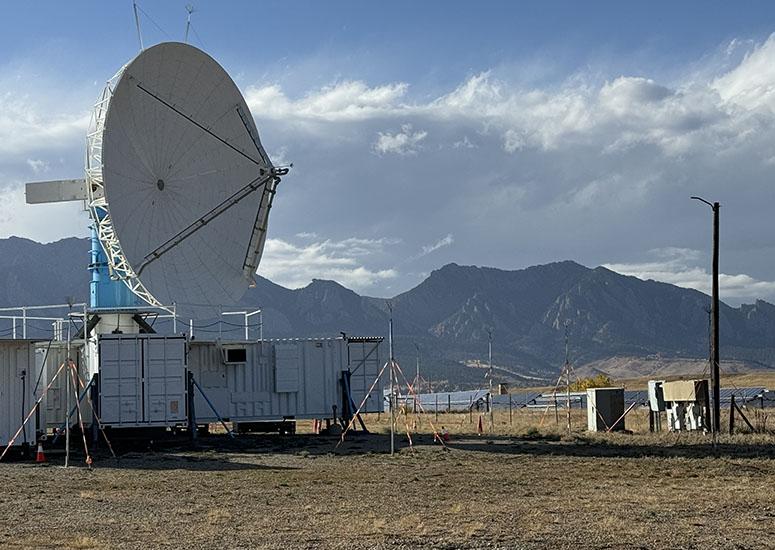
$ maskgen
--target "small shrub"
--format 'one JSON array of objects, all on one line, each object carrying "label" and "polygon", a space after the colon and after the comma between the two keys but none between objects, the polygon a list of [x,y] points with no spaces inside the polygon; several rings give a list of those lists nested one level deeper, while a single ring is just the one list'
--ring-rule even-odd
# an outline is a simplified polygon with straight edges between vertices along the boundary
[{"label": "small shrub", "polygon": [[537,439],[541,437],[541,433],[535,426],[531,426],[533,427],[528,428],[525,434],[525,437],[529,439]]},{"label": "small shrub", "polygon": [[590,388],[612,387],[613,383],[612,379],[606,375],[601,373],[595,376],[580,379],[570,385],[571,391],[584,391]]}]

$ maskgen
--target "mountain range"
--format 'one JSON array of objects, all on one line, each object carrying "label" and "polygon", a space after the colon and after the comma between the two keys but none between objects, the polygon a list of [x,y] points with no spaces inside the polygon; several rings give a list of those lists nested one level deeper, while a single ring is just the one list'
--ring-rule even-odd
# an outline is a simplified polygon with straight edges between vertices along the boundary
[{"label": "mountain range", "polygon": [[[432,272],[421,284],[388,300],[393,311],[396,356],[408,377],[412,377],[419,357],[422,375],[447,388],[483,384],[488,350],[488,330],[492,331],[495,379],[519,385],[536,385],[556,378],[565,359],[567,338],[568,357],[580,373],[607,372],[616,376],[626,373],[647,375],[672,364],[701,371],[708,356],[709,297],[698,291],[622,275],[602,267],[589,268],[569,260],[517,270],[448,264]],[[248,291],[240,306],[262,308],[266,338],[354,335],[387,335],[389,315],[387,300],[360,295],[333,281],[315,280],[301,289],[287,289],[259,276],[256,286]],[[0,306],[63,303],[67,300],[82,301],[88,297],[88,239],[67,238],[47,245],[13,237],[0,240]],[[721,353],[723,363],[733,370],[775,367],[775,306],[763,301],[735,308],[722,304],[720,311]],[[622,367],[637,365],[635,370]]]}]

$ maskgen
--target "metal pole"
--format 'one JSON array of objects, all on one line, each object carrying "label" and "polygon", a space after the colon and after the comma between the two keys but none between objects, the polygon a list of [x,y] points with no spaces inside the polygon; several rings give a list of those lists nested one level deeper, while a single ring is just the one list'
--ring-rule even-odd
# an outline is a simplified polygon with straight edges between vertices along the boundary
[{"label": "metal pole", "polygon": [[488,404],[490,424],[490,431],[493,432],[494,430],[494,416],[492,404],[493,388],[493,375],[492,352],[492,329],[488,329],[488,350],[489,372],[489,393]]},{"label": "metal pole", "polygon": [[713,408],[714,432],[720,432],[720,392],[719,369],[720,358],[719,343],[719,212],[720,206],[719,202],[713,202],[713,253],[712,268],[713,272],[712,293],[712,329],[713,337],[712,341],[713,353],[712,377],[713,395]]},{"label": "metal pole", "polygon": [[14,316],[12,320],[13,322],[13,326],[12,330],[13,334],[12,333],[13,339],[16,339],[17,334],[16,329],[16,317]]},{"label": "metal pole", "polygon": [[187,43],[188,39],[189,32],[191,20],[191,15],[193,12],[193,6],[189,5],[186,6],[186,11],[188,12],[187,19],[186,28],[185,32],[184,43]]},{"label": "metal pole", "polygon": [[393,323],[392,306],[388,301],[388,308],[390,313],[389,322],[389,343],[390,365],[390,452],[391,456],[394,455],[395,449],[394,437],[395,413],[394,398],[395,400],[394,383],[393,374],[394,368],[393,364],[394,360],[393,333]]},{"label": "metal pole", "polygon": [[219,341],[222,340],[222,317],[223,315],[222,308],[219,307],[219,317],[218,324],[219,330],[218,337]]},{"label": "metal pole", "polygon": [[173,333],[177,335],[177,320],[176,303],[173,302],[172,308],[173,318]]},{"label": "metal pole", "polygon": [[244,315],[244,322],[245,340],[248,341],[249,339],[249,324],[248,312],[246,311]]},{"label": "metal pole", "polygon": [[259,312],[259,337],[262,342],[264,338],[263,327],[263,312],[261,309]]},{"label": "metal pole", "polygon": [[701,201],[711,207],[713,212],[713,243],[712,276],[711,329],[712,334],[711,343],[712,358],[711,371],[711,382],[713,397],[711,421],[711,428],[714,433],[720,433],[720,392],[719,369],[720,360],[719,345],[719,222],[720,202],[712,203],[700,197],[692,196],[692,199]]},{"label": "metal pole", "polygon": [[[420,390],[419,386],[420,384],[420,350],[419,345],[415,342],[415,347],[417,351],[416,362],[416,375],[414,384],[415,394],[419,394]],[[414,411],[416,414],[417,410],[417,405],[415,401]]]},{"label": "metal pole", "polygon": [[140,25],[136,2],[133,2],[133,6],[137,33],[141,51],[145,49],[144,48],[140,29]]},{"label": "metal pole", "polygon": [[27,327],[26,323],[27,319],[26,308],[22,308],[22,338],[25,339],[27,338]]},{"label": "metal pole", "polygon": [[193,339],[194,335],[193,330],[193,321],[191,318],[189,321],[189,339]]},{"label": "metal pole", "polygon": [[570,392],[570,376],[569,353],[569,330],[567,322],[565,328],[565,364],[566,390],[567,423],[567,428],[569,435],[571,432],[571,415]]},{"label": "metal pole", "polygon": [[71,341],[71,324],[68,317],[68,325],[66,351],[66,367],[65,372],[66,376],[65,381],[66,396],[65,419],[65,459],[64,466],[66,469],[69,465],[70,447],[70,419],[69,415],[71,406],[70,387],[69,379],[71,375],[70,371],[71,367],[70,359]]}]

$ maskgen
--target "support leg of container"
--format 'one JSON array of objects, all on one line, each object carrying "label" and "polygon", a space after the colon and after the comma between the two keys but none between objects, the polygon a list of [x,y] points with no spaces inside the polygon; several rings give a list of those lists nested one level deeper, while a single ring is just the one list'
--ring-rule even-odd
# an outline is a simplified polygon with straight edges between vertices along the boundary
[{"label": "support leg of container", "polygon": [[190,439],[192,444],[195,444],[197,439],[197,427],[195,410],[194,399],[194,384],[193,373],[189,372],[187,374],[187,391],[188,413],[188,427]]}]

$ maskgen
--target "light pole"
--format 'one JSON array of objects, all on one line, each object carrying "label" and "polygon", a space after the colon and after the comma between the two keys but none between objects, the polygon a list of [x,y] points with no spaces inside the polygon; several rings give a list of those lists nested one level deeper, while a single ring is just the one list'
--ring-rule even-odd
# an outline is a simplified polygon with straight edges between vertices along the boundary
[{"label": "light pole", "polygon": [[719,236],[719,218],[720,202],[712,202],[693,195],[691,199],[698,200],[710,206],[713,212],[713,248],[712,271],[712,292],[711,315],[711,354],[712,358],[711,373],[711,381],[713,397],[712,424],[711,428],[714,433],[720,432],[720,392],[719,369],[720,358],[719,349]]}]

